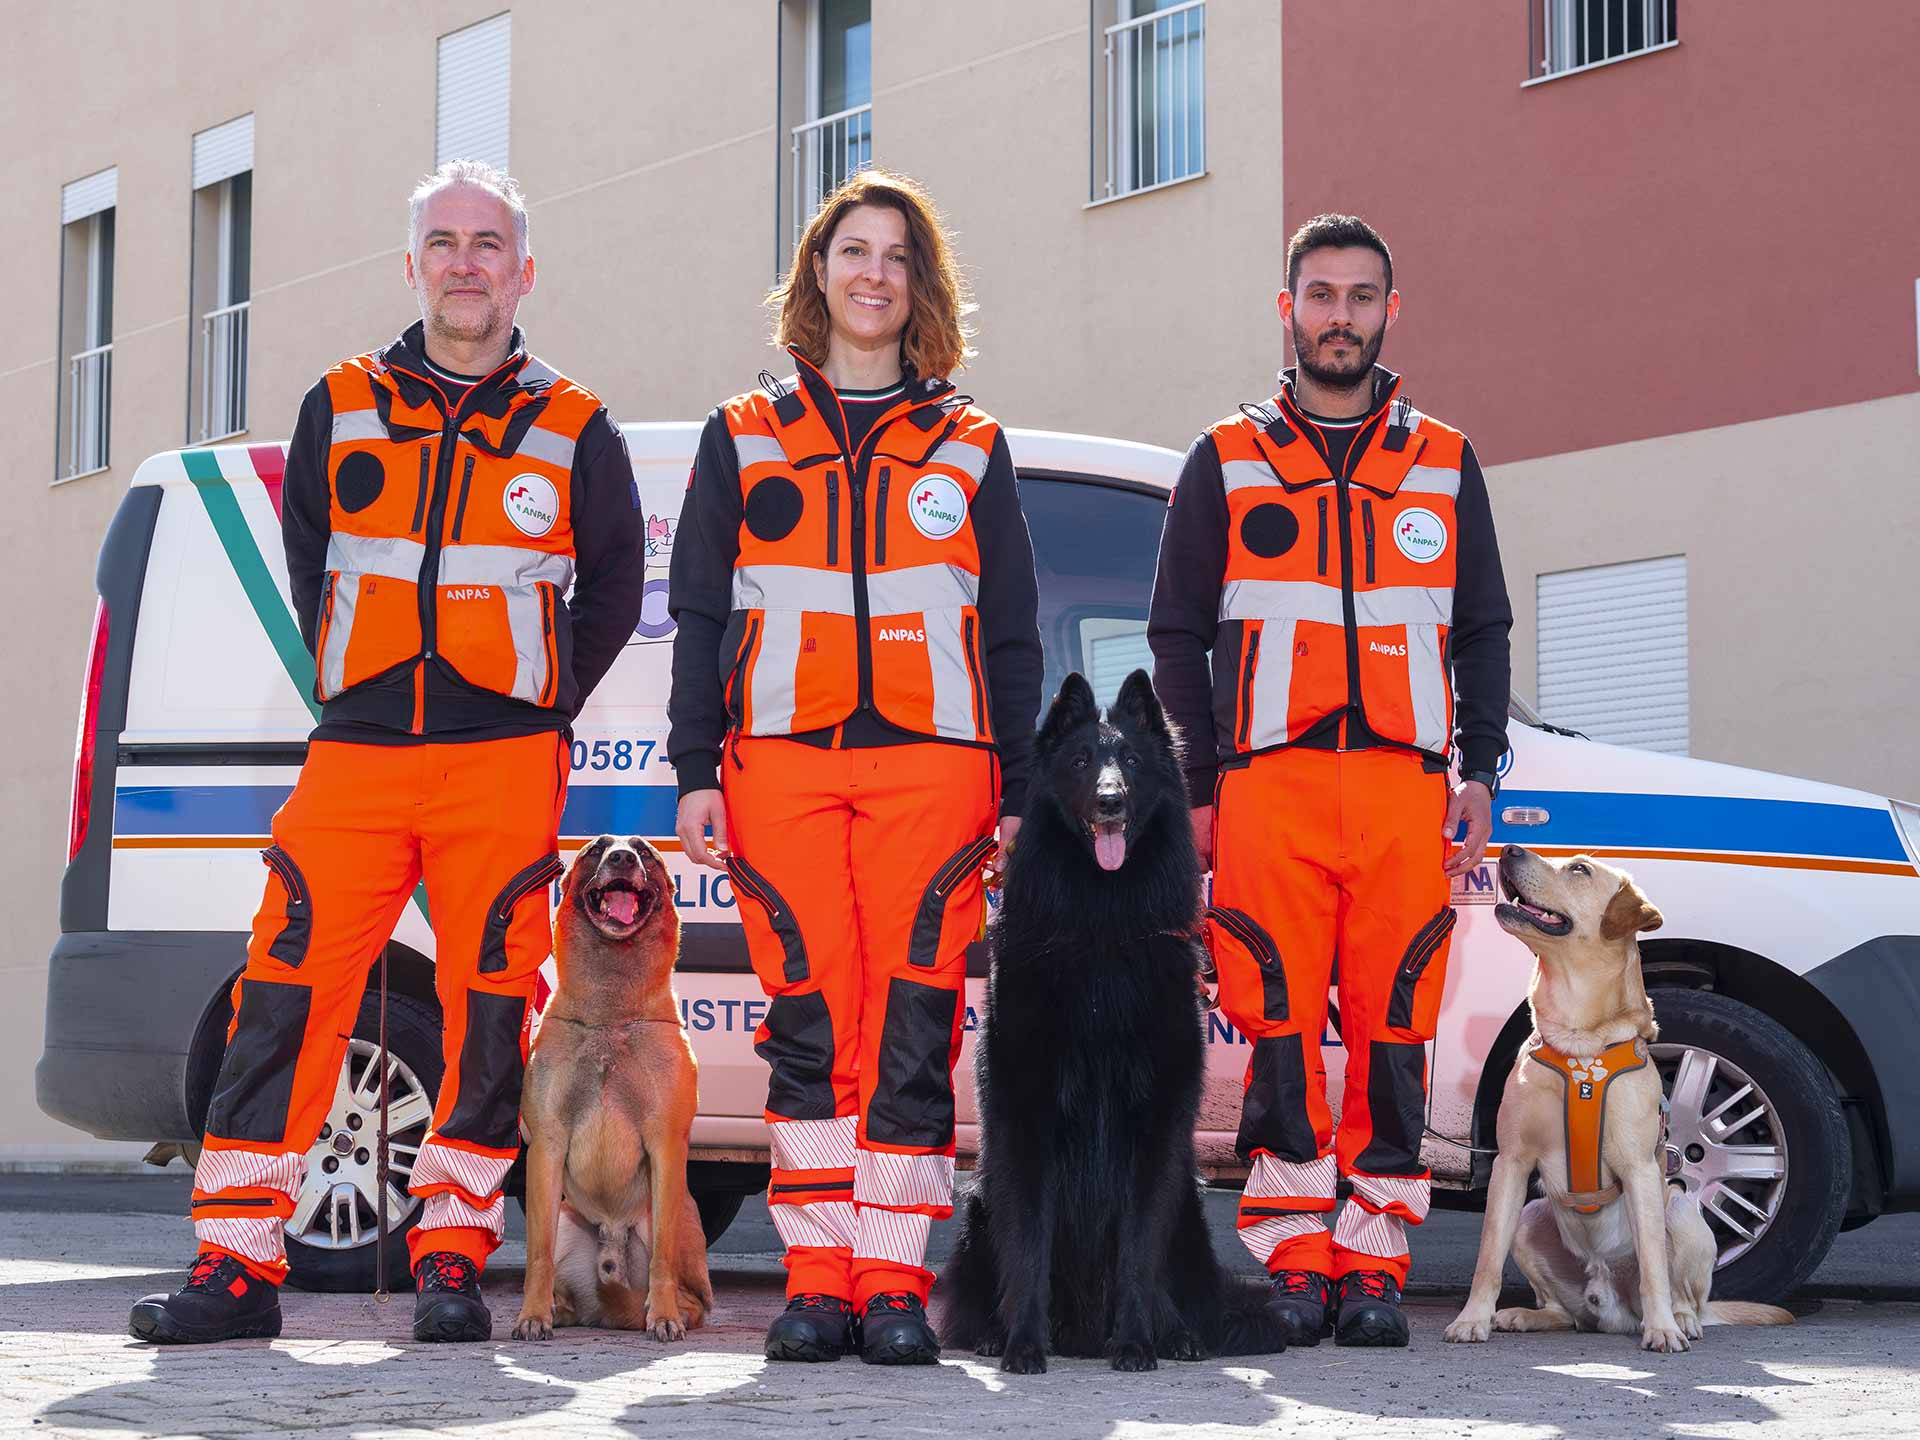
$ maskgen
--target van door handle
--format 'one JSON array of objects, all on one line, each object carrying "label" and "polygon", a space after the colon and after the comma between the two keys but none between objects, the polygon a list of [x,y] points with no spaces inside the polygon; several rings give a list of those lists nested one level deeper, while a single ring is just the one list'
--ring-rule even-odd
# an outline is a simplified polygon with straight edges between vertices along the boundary
[{"label": "van door handle", "polygon": [[1550,820],[1550,812],[1540,807],[1531,807],[1515,806],[1504,808],[1501,813],[1501,819],[1503,823],[1516,826],[1537,826],[1545,824]]}]

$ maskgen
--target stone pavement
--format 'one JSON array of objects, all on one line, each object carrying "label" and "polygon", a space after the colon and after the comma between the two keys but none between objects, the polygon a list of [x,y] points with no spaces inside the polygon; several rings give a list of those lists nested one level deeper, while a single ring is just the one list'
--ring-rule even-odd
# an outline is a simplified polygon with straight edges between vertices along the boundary
[{"label": "stone pavement", "polygon": [[[1797,1326],[1766,1330],[1715,1328],[1685,1356],[1646,1356],[1624,1337],[1502,1336],[1482,1347],[1446,1347],[1439,1338],[1455,1300],[1414,1302],[1415,1343],[1406,1353],[1346,1351],[1327,1345],[1259,1359],[1172,1365],[1144,1375],[1117,1375],[1098,1362],[1058,1361],[1045,1377],[1004,1377],[989,1364],[961,1354],[920,1370],[876,1370],[853,1360],[822,1366],[770,1365],[759,1355],[764,1326],[781,1305],[782,1271],[770,1254],[716,1255],[717,1310],[708,1328],[671,1347],[629,1334],[567,1330],[551,1342],[418,1347],[408,1340],[411,1300],[288,1293],[283,1338],[211,1348],[154,1349],[125,1337],[126,1308],[137,1295],[177,1284],[184,1251],[182,1221],[168,1215],[0,1212],[0,1433],[87,1436],[308,1434],[330,1436],[668,1433],[677,1436],[731,1436],[744,1430],[839,1436],[1235,1436],[1261,1434],[1552,1437],[1910,1434],[1920,1429],[1920,1304],[1813,1300]],[[506,1334],[515,1311],[523,1250],[510,1242],[489,1276],[497,1333]]]}]

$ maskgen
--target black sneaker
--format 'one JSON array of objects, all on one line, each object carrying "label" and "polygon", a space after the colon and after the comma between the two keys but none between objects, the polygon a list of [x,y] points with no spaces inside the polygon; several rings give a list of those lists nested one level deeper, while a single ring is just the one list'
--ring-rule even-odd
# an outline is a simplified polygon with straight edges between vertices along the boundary
[{"label": "black sneaker", "polygon": [[1281,1270],[1273,1274],[1266,1310],[1282,1327],[1288,1346],[1315,1347],[1322,1338],[1333,1333],[1332,1282],[1325,1274],[1305,1270]]},{"label": "black sneaker", "polygon": [[862,1357],[869,1364],[896,1365],[937,1363],[941,1344],[926,1317],[923,1301],[909,1293],[884,1293],[875,1295],[867,1303],[859,1320]]},{"label": "black sneaker", "polygon": [[282,1322],[277,1286],[253,1275],[235,1257],[217,1252],[204,1252],[197,1257],[183,1286],[171,1295],[157,1294],[140,1299],[130,1311],[129,1332],[135,1339],[158,1344],[196,1344],[246,1338],[272,1338],[280,1335]]},{"label": "black sneaker", "polygon": [[768,1331],[764,1352],[767,1359],[800,1362],[820,1362],[835,1361],[856,1348],[855,1319],[850,1302],[843,1298],[815,1293],[792,1297],[784,1312],[773,1321]]},{"label": "black sneaker", "polygon": [[1371,1347],[1403,1347],[1408,1346],[1410,1334],[1409,1324],[1401,1306],[1401,1291],[1398,1282],[1388,1272],[1349,1272],[1339,1283],[1335,1329],[1336,1344],[1342,1346]]},{"label": "black sneaker", "polygon": [[413,1331],[415,1340],[425,1342],[462,1342],[485,1341],[491,1338],[491,1316],[482,1296],[479,1269],[469,1257],[456,1252],[433,1252],[423,1257],[416,1270],[417,1292]]}]

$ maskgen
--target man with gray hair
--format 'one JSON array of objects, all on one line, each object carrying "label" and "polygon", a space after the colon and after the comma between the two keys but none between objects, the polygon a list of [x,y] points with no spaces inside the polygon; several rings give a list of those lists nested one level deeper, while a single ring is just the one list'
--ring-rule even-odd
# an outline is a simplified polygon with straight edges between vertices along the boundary
[{"label": "man with gray hair", "polygon": [[639,618],[644,577],[639,495],[621,434],[596,396],[529,354],[513,319],[536,274],[519,187],[490,165],[456,160],[414,191],[405,272],[422,318],[388,346],[337,364],[305,396],[286,461],[282,523],[293,604],[316,666],[313,693],[323,706],[295,790],[273,819],[266,877],[195,1176],[191,1205],[200,1252],[182,1289],[134,1305],[131,1334],[161,1344],[279,1335],[278,1287],[288,1273],[282,1230],[300,1203],[310,1149],[325,1139],[321,1167],[370,1175],[378,1115],[353,1111],[336,1134],[327,1128],[336,1093],[370,1093],[380,1082],[371,1060],[341,1083],[370,970],[423,878],[430,900],[445,1061],[429,1129],[412,1158],[410,1190],[424,1205],[407,1249],[417,1283],[416,1340],[480,1340],[492,1333],[478,1278],[503,1229],[502,1183],[519,1149],[518,1112],[534,983],[551,944],[547,889],[562,869],[556,853],[575,713],[617,657]]}]

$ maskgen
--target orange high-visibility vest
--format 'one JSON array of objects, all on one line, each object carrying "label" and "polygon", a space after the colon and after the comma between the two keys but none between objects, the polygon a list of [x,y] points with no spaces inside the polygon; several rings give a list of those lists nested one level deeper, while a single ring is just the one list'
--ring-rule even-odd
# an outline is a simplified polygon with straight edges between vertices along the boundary
[{"label": "orange high-visibility vest", "polygon": [[1346,479],[1337,478],[1276,399],[1222,421],[1209,429],[1221,463],[1231,526],[1213,664],[1233,666],[1231,685],[1217,684],[1216,695],[1231,702],[1230,754],[1251,754],[1295,743],[1328,717],[1356,704],[1376,738],[1444,759],[1451,744],[1453,697],[1446,647],[1452,620],[1457,531],[1455,514],[1465,437],[1395,396]]},{"label": "orange high-visibility vest", "polygon": [[729,714],[738,733],[760,736],[802,733],[838,725],[865,702],[888,722],[916,734],[979,743],[992,741],[977,602],[981,563],[970,511],[998,434],[998,423],[944,386],[893,407],[873,425],[855,457],[848,457],[805,385],[789,378],[778,396],[756,390],[722,407],[738,461],[743,510],[732,584],[732,613],[722,652],[730,665],[725,690]]},{"label": "orange high-visibility vest", "polygon": [[328,467],[331,526],[318,627],[316,697],[325,702],[366,681],[436,655],[471,685],[537,705],[552,706],[571,651],[565,596],[575,574],[570,486],[575,444],[602,402],[593,394],[528,356],[487,413],[470,414],[455,425],[420,387],[436,388],[430,379],[407,372],[408,385],[374,353],[333,366],[325,378],[334,411]]}]

